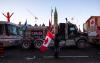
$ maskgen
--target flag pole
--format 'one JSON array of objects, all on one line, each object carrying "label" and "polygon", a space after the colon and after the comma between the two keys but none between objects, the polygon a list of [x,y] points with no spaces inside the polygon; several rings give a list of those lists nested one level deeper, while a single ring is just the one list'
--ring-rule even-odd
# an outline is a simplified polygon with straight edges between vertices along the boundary
[{"label": "flag pole", "polygon": [[51,8],[51,25],[52,23],[52,16],[53,10],[51,6]]}]

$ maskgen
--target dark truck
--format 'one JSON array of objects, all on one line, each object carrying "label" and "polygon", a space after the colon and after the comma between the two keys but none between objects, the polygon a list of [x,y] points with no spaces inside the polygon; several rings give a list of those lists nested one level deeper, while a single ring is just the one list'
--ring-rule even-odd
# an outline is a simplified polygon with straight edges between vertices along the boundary
[{"label": "dark truck", "polygon": [[88,46],[89,45],[88,42],[88,35],[85,33],[79,31],[76,25],[69,22],[65,23],[59,23],[58,28],[58,38],[60,41],[61,43],[62,41],[65,42],[65,46],[77,46],[79,48],[84,48]]}]

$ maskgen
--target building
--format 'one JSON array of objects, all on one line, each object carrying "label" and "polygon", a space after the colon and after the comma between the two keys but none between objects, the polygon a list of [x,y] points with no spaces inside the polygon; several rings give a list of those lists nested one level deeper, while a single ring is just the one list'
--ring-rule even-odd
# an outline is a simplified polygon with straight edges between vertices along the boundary
[{"label": "building", "polygon": [[56,9],[55,7],[54,18],[54,33],[55,35],[58,31],[58,14]]}]

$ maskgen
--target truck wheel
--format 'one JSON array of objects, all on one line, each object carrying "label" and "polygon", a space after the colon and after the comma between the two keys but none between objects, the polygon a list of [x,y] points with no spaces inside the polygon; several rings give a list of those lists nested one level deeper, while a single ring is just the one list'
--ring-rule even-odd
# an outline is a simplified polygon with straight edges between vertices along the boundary
[{"label": "truck wheel", "polygon": [[31,42],[25,41],[22,43],[22,48],[27,49],[29,49],[31,44],[29,43]]},{"label": "truck wheel", "polygon": [[86,48],[86,40],[82,39],[81,39],[76,42],[76,46],[79,48]]},{"label": "truck wheel", "polygon": [[43,40],[35,40],[34,43],[35,48],[39,49],[43,43]]}]

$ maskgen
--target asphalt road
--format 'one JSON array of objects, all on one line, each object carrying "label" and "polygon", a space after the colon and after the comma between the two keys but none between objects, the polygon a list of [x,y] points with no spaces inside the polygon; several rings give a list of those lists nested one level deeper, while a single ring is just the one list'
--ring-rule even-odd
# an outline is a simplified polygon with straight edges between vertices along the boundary
[{"label": "asphalt road", "polygon": [[10,47],[12,48],[7,48],[5,52],[5,57],[4,58],[0,58],[0,63],[100,63],[100,48],[96,47],[87,48],[83,49],[73,48],[75,47],[71,48],[61,48],[61,50],[59,54],[59,58],[57,59],[55,59],[53,55],[54,55],[54,50],[53,49],[49,49],[46,53],[42,54],[44,53],[40,53],[40,51],[36,49],[32,48],[34,49],[24,50],[23,49],[16,47]]}]

